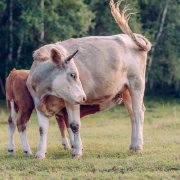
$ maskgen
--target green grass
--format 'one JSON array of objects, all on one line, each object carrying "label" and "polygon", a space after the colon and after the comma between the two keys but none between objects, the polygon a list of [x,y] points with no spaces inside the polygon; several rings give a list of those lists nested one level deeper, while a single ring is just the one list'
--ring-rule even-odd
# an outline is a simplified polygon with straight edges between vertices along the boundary
[{"label": "green grass", "polygon": [[[82,159],[73,159],[71,156],[71,151],[64,151],[60,143],[60,134],[54,119],[50,119],[50,128],[48,136],[48,152],[46,160],[38,160],[34,157],[26,157],[23,155],[18,133],[15,134],[16,152],[14,157],[9,157],[7,154],[7,142],[8,138],[7,129],[7,112],[3,101],[0,105],[0,175],[0,179],[84,179],[138,179],[180,179],[180,102],[174,101],[164,102],[166,101],[153,101],[149,99],[146,102],[146,107],[144,131],[144,152],[141,154],[137,154],[128,152],[128,148],[130,141],[130,122],[126,112],[123,106],[120,106],[105,112],[94,115],[92,115],[82,119],[82,129],[81,133],[84,147],[84,153]],[[35,155],[39,137],[38,127],[35,114],[34,113],[28,125],[28,136],[30,145]]]}]

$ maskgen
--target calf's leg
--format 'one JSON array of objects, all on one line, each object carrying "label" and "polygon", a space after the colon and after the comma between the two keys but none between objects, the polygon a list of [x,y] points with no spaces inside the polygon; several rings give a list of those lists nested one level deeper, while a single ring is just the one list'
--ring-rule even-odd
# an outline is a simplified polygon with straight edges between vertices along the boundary
[{"label": "calf's leg", "polygon": [[[64,108],[60,113],[56,114],[56,119],[61,133],[62,139],[62,143],[65,149],[69,148],[68,139],[67,141],[65,130],[66,132],[66,127],[69,135],[71,146],[74,149],[75,145],[74,147],[74,134],[71,128],[70,127],[68,119],[68,115],[66,109]],[[80,117],[83,117],[89,114],[93,114],[99,111],[100,111],[100,109],[99,105],[87,105],[83,106],[80,106]],[[73,150],[73,152],[76,151],[76,150]]]},{"label": "calf's leg", "polygon": [[14,135],[16,124],[16,117],[15,104],[13,100],[12,101],[8,101],[9,106],[8,106],[10,110],[10,114],[8,120],[8,128],[9,136],[8,149],[8,153],[9,155],[13,155],[14,153],[15,148],[14,139]]},{"label": "calf's leg", "polygon": [[19,112],[17,119],[17,127],[21,141],[23,147],[23,151],[25,154],[26,155],[32,155],[32,152],[27,139],[26,130],[26,124],[30,118],[32,111],[33,110],[29,110],[29,111],[24,112],[26,111]]},{"label": "calf's leg", "polygon": [[66,125],[69,137],[71,146],[71,148],[74,148],[74,135],[72,129],[71,129],[69,124],[68,115],[66,110],[65,107],[62,111],[64,117],[64,121]]},{"label": "calf's leg", "polygon": [[56,114],[56,120],[58,124],[59,129],[60,129],[62,141],[62,145],[63,145],[65,150],[70,148],[66,135],[66,127],[65,120],[63,114]]},{"label": "calf's leg", "polygon": [[15,127],[16,127],[14,121],[12,119],[11,115],[9,115],[8,122],[8,126],[9,136],[8,149],[8,153],[9,155],[13,155],[14,153],[15,148],[14,150],[15,147],[14,141],[14,137]]}]

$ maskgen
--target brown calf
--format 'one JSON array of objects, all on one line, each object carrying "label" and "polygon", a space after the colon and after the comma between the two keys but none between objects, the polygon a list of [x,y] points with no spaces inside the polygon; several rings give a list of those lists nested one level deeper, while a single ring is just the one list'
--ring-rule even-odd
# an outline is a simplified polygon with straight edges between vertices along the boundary
[{"label": "brown calf", "polygon": [[[29,70],[19,70],[13,69],[10,73],[6,80],[6,100],[8,109],[10,113],[8,120],[9,138],[8,148],[8,152],[10,155],[14,154],[14,137],[13,139],[16,125],[19,132],[23,148],[24,153],[31,156],[32,152],[30,146],[29,146],[26,134],[26,125],[29,120],[31,115],[34,108],[34,105],[33,100],[26,86],[26,82],[29,72]],[[69,131],[67,132],[71,133],[70,130],[67,116],[67,112],[64,108],[63,110],[55,115],[61,133],[62,139],[62,143],[65,149],[69,148],[69,147],[66,136],[66,127],[67,127]],[[100,110],[98,109],[100,108],[92,107],[94,108],[90,107],[87,106],[86,108],[82,107],[81,116],[84,116],[88,114],[92,114]],[[53,101],[51,100],[55,98],[50,96],[49,97],[49,102],[47,103],[48,107],[52,108],[57,105],[56,102],[59,104],[61,102],[60,98],[58,101]],[[71,145],[73,144],[71,137]],[[16,113],[18,113],[17,117],[16,118]]]},{"label": "brown calf", "polygon": [[[13,154],[14,152],[14,140],[13,138],[15,130],[16,125],[19,132],[19,133],[23,147],[23,150],[25,154],[30,155],[32,154],[30,147],[27,140],[26,133],[26,124],[28,121],[34,108],[34,104],[31,96],[26,86],[27,74],[28,76],[29,71],[27,70],[18,70],[13,69],[10,73],[6,80],[6,100],[8,108],[10,112],[9,119],[8,117],[9,135],[9,139],[8,150],[9,154]],[[18,113],[18,114],[16,118],[16,113]]]}]

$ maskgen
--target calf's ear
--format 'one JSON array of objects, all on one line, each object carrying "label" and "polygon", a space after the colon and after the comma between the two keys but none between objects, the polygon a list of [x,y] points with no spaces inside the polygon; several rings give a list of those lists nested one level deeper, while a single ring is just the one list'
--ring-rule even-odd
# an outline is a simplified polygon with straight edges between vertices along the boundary
[{"label": "calf's ear", "polygon": [[76,50],[76,51],[67,57],[66,57],[64,61],[65,61],[66,64],[68,64],[71,60],[77,53],[79,50]]},{"label": "calf's ear", "polygon": [[51,59],[57,66],[61,66],[63,61],[62,58],[62,56],[58,50],[54,48],[52,48],[51,51]]},{"label": "calf's ear", "polygon": [[42,97],[37,107],[38,110],[42,112],[46,115],[48,114],[47,105],[48,100],[47,102],[48,96],[44,96],[43,99]]}]

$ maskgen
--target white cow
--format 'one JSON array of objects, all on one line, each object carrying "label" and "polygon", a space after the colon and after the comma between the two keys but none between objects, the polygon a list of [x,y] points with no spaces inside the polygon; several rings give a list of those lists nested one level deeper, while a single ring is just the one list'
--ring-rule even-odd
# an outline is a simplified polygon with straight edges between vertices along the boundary
[{"label": "white cow", "polygon": [[110,0],[110,5],[113,16],[121,29],[125,34],[121,34],[112,36],[95,36],[71,39],[53,44],[46,45],[35,51],[33,56],[34,60],[27,82],[28,88],[34,100],[38,116],[39,124],[41,131],[40,141],[37,156],[44,159],[47,145],[47,135],[49,123],[48,119],[38,110],[38,106],[42,99],[48,95],[53,95],[64,100],[68,115],[70,126],[74,135],[74,145],[73,154],[76,158],[82,155],[82,145],[80,133],[80,126],[81,128],[79,104],[90,105],[98,104],[103,110],[112,106],[115,97],[126,89],[129,91],[132,100],[128,105],[132,126],[131,144],[130,149],[134,151],[143,151],[143,134],[144,108],[143,101],[145,86],[145,77],[147,54],[151,47],[151,43],[146,38],[139,34],[134,34],[129,27],[127,17],[124,9],[120,14],[118,7],[115,6],[113,0]]}]

